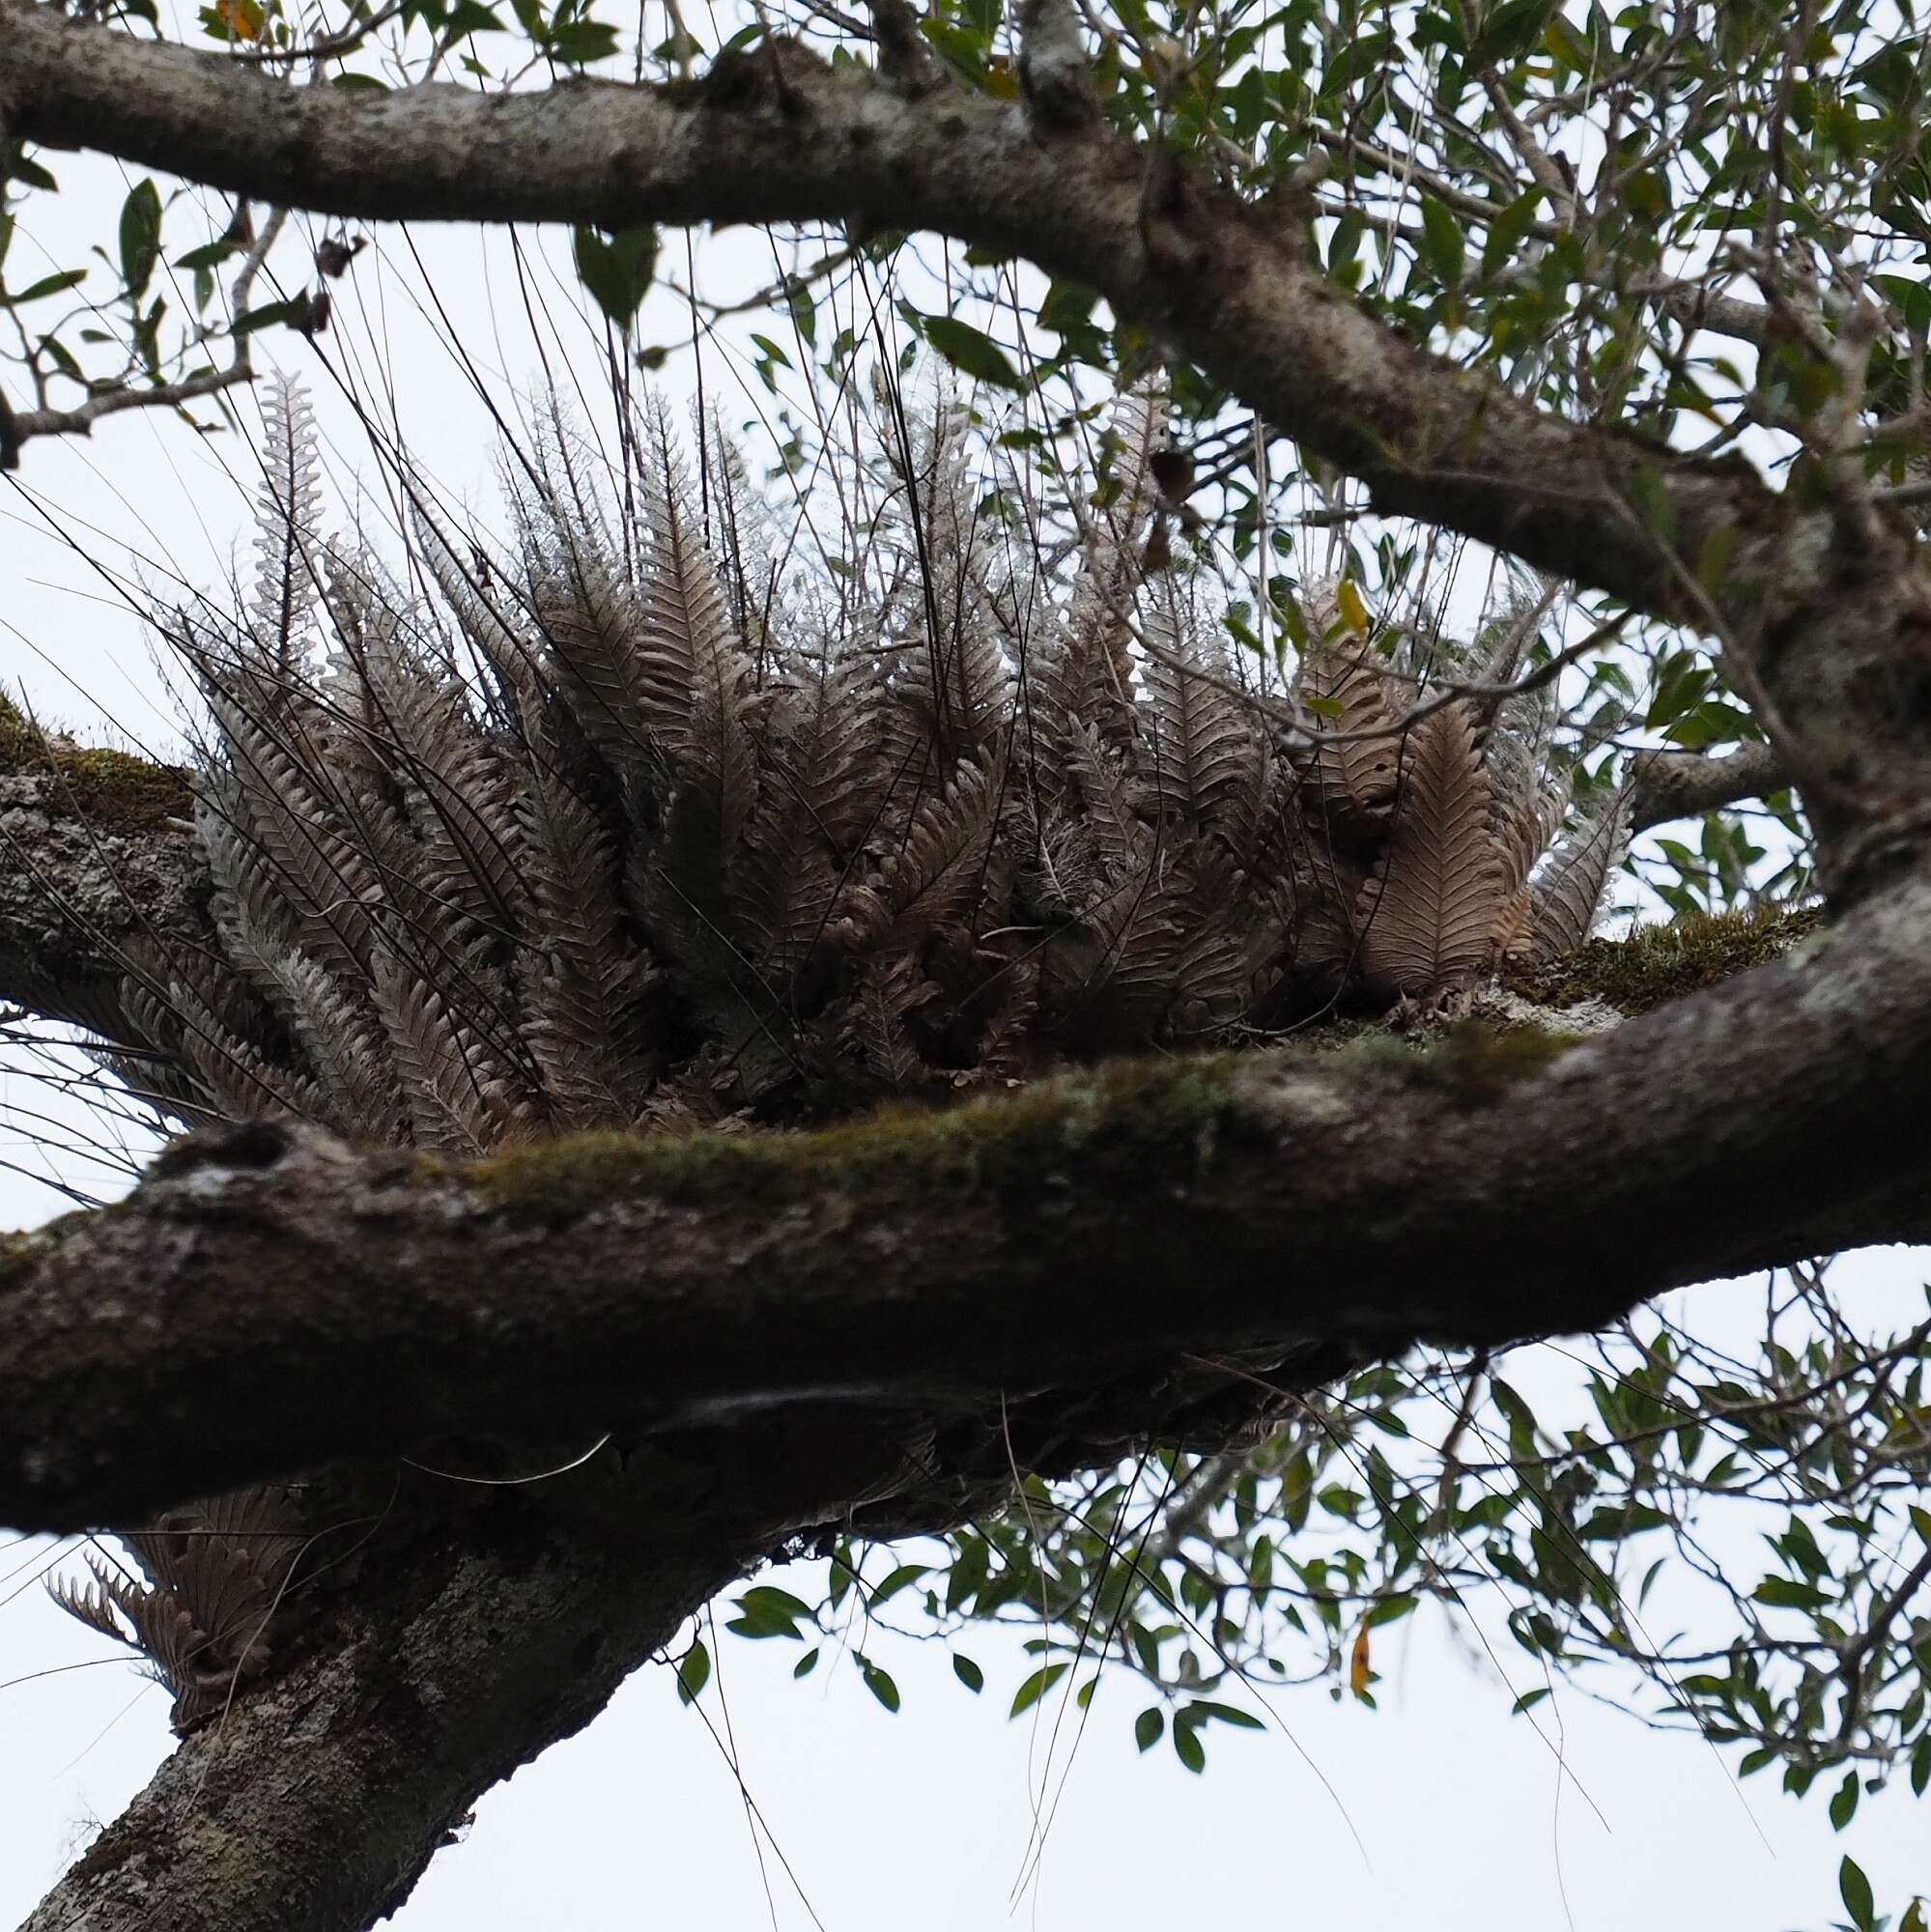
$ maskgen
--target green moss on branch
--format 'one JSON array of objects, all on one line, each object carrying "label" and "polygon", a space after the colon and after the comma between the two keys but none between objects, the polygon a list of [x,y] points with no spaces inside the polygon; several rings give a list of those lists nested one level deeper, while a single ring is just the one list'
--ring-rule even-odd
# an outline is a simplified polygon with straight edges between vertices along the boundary
[{"label": "green moss on branch", "polygon": [[1782,956],[1823,923],[1822,906],[1772,907],[1642,927],[1623,941],[1592,940],[1574,952],[1544,966],[1515,969],[1503,976],[1508,988],[1541,1005],[1560,1009],[1594,998],[1632,1017],[1723,981],[1746,970]]},{"label": "green moss on branch", "polygon": [[1124,1179],[1156,1176],[1171,1182],[1207,1158],[1233,1112],[1230,1077],[1243,1057],[1224,1053],[1180,1060],[1122,1063],[1073,1070],[1025,1090],[940,1110],[895,1106],[846,1123],[803,1132],[651,1134],[593,1132],[524,1144],[467,1168],[467,1181],[489,1205],[511,1213],[566,1219],[628,1193],[646,1192],[676,1200],[731,1198],[766,1206],[822,1202],[841,1184],[893,1179],[977,1193],[1032,1192],[1072,1154],[1090,1179],[1095,1151]]},{"label": "green moss on branch", "polygon": [[0,694],[0,776],[43,776],[49,780],[42,805],[52,810],[67,810],[103,828],[123,832],[141,832],[192,812],[193,799],[187,772],[183,768],[155,764],[136,755],[107,748],[81,748],[63,735],[46,732],[33,723],[6,696]]}]

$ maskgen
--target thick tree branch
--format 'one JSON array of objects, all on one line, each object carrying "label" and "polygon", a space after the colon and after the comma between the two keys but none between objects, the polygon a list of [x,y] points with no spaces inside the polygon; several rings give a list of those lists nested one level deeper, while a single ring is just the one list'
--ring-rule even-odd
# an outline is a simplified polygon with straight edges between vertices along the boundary
[{"label": "thick tree branch", "polygon": [[547,1441],[587,1423],[639,1434],[799,1401],[964,1417],[997,1405],[1002,1391],[1057,1391],[1069,1402],[1189,1354],[1399,1353],[1419,1339],[1476,1345],[1599,1324],[1659,1291],[1840,1247],[1918,1235],[1922,1152],[1893,1125],[1931,1105],[1931,888],[1913,881],[1859,907],[1802,958],[1765,968],[1572,1049],[1520,1080],[1484,1055],[1415,1065],[1403,1056],[1240,1056],[1076,1073],[994,1103],[789,1137],[580,1138],[459,1170],[405,1153],[356,1154],[315,1130],[258,1124],[172,1152],[124,1207],[14,1239],[0,1296],[0,1519],[22,1528],[71,1528],[342,1457],[383,1457],[447,1432]]},{"label": "thick tree branch", "polygon": [[114,1035],[128,948],[147,942],[165,952],[206,944],[212,936],[205,910],[211,891],[203,850],[186,817],[193,808],[185,774],[117,752],[81,749],[34,729],[0,696],[0,1000]]},{"label": "thick tree branch", "polygon": [[[619,1684],[761,1549],[720,1530],[699,1538],[662,1533],[643,1545],[477,1519],[463,1537],[425,1540],[359,1587],[329,1640],[286,1677],[239,1698],[226,1717],[180,1748],[43,1900],[21,1932],[337,1932],[366,1926],[399,1908],[435,1852],[483,1791],[595,1717]],[[367,1527],[351,1523],[337,1535],[351,1545]]]},{"label": "thick tree branch", "polygon": [[1632,828],[1639,832],[1675,819],[1698,815],[1746,799],[1763,797],[1786,787],[1789,781],[1774,749],[1761,741],[1748,743],[1720,757],[1690,752],[1660,752],[1639,756],[1632,781]]},{"label": "thick tree branch", "polygon": [[1634,437],[1564,420],[1412,346],[1319,273],[1268,217],[1194,173],[1163,166],[1150,192],[1147,150],[1093,123],[1039,137],[1026,109],[951,84],[907,90],[782,40],[720,57],[703,80],[644,87],[595,82],[488,96],[441,82],[387,93],[286,85],[216,54],[149,43],[17,0],[0,0],[6,39],[0,103],[23,138],[96,149],[258,199],[353,217],[601,222],[847,219],[863,229],[924,227],[1020,254],[1104,294],[1120,313],[1151,326],[1282,430],[1368,483],[1377,506],[1449,526],[1640,609],[1713,631],[1818,826],[1826,883],[1841,893],[1909,858],[1927,837],[1931,745],[1916,724],[1931,700],[1931,622],[1903,530],[1773,491],[1742,461],[1701,462]]},{"label": "thick tree branch", "polygon": [[[1709,465],[1546,414],[1487,381],[1414,349],[1323,279],[1233,195],[1190,177],[1176,177],[1175,203],[1149,221],[1146,151],[1098,128],[1041,143],[1023,109],[954,86],[908,95],[854,68],[836,71],[791,42],[721,58],[703,82],[654,87],[587,82],[491,97],[440,82],[386,94],[283,85],[217,55],[146,43],[7,0],[6,101],[22,137],[95,149],[252,197],[350,217],[634,223],[854,218],[873,228],[925,227],[1013,250],[1102,291],[1122,313],[1154,323],[1282,429],[1370,482],[1386,508],[1430,517],[1647,609],[1682,614],[1684,594],[1633,503],[1634,471],[1653,469],[1668,486],[1678,547],[1690,557],[1713,527],[1757,537],[1781,521],[1775,497],[1742,465]],[[1035,29],[1060,16],[1035,9]]]}]

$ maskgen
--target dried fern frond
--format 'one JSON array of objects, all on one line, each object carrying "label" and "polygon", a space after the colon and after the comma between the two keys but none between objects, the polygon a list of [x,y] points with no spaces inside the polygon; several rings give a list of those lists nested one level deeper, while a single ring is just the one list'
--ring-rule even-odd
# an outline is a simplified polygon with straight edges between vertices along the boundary
[{"label": "dried fern frond", "polygon": [[1398,712],[1382,661],[1367,639],[1354,632],[1344,617],[1332,582],[1314,588],[1305,598],[1311,636],[1293,685],[1295,698],[1312,713],[1313,749],[1299,757],[1309,806],[1345,836],[1377,835],[1384,825],[1399,779]]},{"label": "dried fern frond", "polygon": [[1490,832],[1490,786],[1475,750],[1472,723],[1463,704],[1453,703],[1431,713],[1406,735],[1387,851],[1360,900],[1361,970],[1371,988],[1407,998],[1426,997],[1466,982],[1493,964],[1493,942],[1504,898],[1502,867]]},{"label": "dried fern frond", "polygon": [[257,706],[270,713],[282,696],[298,685],[312,642],[311,617],[319,593],[322,546],[322,502],[314,412],[303,388],[284,374],[274,374],[260,388],[264,421],[262,451],[263,480],[258,501],[254,547],[257,556],[254,589],[243,619],[252,644],[251,665]]},{"label": "dried fern frond", "polygon": [[1629,803],[1627,791],[1619,791],[1556,844],[1531,883],[1531,929],[1533,957],[1544,962],[1577,949],[1589,938],[1611,878],[1626,850],[1629,834]]},{"label": "dried fern frond", "polygon": [[1150,730],[1141,764],[1142,782],[1151,815],[1174,818],[1195,833],[1216,833],[1234,846],[1243,843],[1252,829],[1266,771],[1265,743],[1255,724],[1253,711],[1232,692],[1230,668],[1221,652],[1207,641],[1170,576],[1152,595],[1147,622],[1147,657],[1143,668]]},{"label": "dried fern frond", "polygon": [[91,1583],[82,1586],[58,1578],[46,1585],[55,1602],[91,1628],[144,1654],[156,1679],[175,1694],[174,1728],[183,1736],[220,1712],[241,1682],[263,1673],[270,1661],[269,1631],[306,1542],[286,1490],[265,1487],[168,1511],[147,1529],[122,1537],[146,1577],[145,1584],[121,1574],[90,1551]]}]

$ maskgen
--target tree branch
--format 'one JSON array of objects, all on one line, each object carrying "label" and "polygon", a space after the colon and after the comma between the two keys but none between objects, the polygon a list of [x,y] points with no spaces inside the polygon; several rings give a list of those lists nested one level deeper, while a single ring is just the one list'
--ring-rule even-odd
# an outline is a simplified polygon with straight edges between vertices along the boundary
[{"label": "tree branch", "polygon": [[1698,815],[1746,799],[1763,797],[1786,787],[1789,781],[1773,747],[1760,741],[1748,743],[1720,758],[1691,752],[1660,752],[1639,755],[1632,779],[1632,830],[1639,832],[1675,819]]},{"label": "tree branch", "polygon": [[[1491,382],[1415,349],[1322,277],[1234,194],[1183,173],[1151,238],[1145,218],[1146,151],[1097,126],[1038,141],[1024,111],[953,84],[907,94],[856,68],[834,71],[797,43],[722,55],[701,82],[652,87],[593,82],[489,96],[440,82],[384,94],[282,85],[213,54],[145,43],[15,0],[0,0],[9,39],[5,91],[21,137],[98,150],[259,199],[359,218],[637,223],[855,219],[871,229],[923,227],[1008,249],[1101,291],[1121,313],[1154,325],[1281,429],[1369,482],[1382,508],[1427,517],[1660,614],[1684,614],[1684,594],[1633,502],[1643,495],[1635,471],[1652,470],[1667,491],[1677,550],[1693,558],[1713,529],[1739,532],[1739,573],[1764,540],[1786,579],[1805,553],[1781,544],[1780,501],[1743,465],[1709,464],[1545,413]],[[1036,37],[1061,16],[1043,5],[1031,14]]]},{"label": "tree branch", "polygon": [[[336,1932],[369,1925],[400,1907],[435,1852],[483,1791],[596,1716],[619,1684],[761,1549],[723,1532],[623,1543],[522,1521],[506,1510],[468,1521],[463,1538],[420,1539],[407,1559],[385,1563],[380,1582],[365,1575],[329,1640],[289,1674],[238,1699],[227,1715],[174,1752],[147,1787],[43,1899],[21,1932]],[[353,1545],[359,1525],[337,1533]]]},{"label": "tree branch", "polygon": [[211,891],[203,849],[188,821],[193,803],[185,773],[110,750],[87,750],[39,731],[0,696],[0,999],[41,1014],[115,1034],[128,946],[147,940],[168,953],[212,942],[206,909]]},{"label": "tree branch", "polygon": [[1415,1063],[1404,1053],[1235,1056],[1077,1072],[998,1101],[794,1136],[587,1137],[532,1148],[463,1170],[404,1152],[358,1154],[312,1128],[257,1123],[171,1151],[127,1205],[13,1239],[0,1291],[0,1519],[22,1529],[73,1528],[344,1457],[387,1457],[442,1433],[550,1441],[586,1424],[642,1434],[802,1402],[966,1418],[996,1409],[1002,1391],[1048,1392],[1065,1406],[1185,1356],[1396,1355],[1419,1340],[1476,1346],[1601,1324],[1657,1292],[1850,1245],[1920,1235],[1923,1154],[1893,1124],[1931,1104],[1931,888],[1913,880],[1855,910],[1803,958],[1767,967],[1573,1048],[1520,1080],[1481,1051]]}]

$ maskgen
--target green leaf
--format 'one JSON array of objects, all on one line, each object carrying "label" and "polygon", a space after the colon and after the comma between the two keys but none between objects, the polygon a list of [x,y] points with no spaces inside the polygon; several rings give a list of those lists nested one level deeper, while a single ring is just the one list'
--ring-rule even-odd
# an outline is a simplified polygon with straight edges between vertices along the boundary
[{"label": "green leaf", "polygon": [[1780,1577],[1764,1577],[1752,1594],[1754,1601],[1774,1606],[1806,1610],[1816,1609],[1828,1601],[1825,1593],[1814,1585]]},{"label": "green leaf", "polygon": [[1519,60],[1542,41],[1546,27],[1556,9],[1554,0],[1503,0],[1501,4],[1485,11],[1481,29],[1470,49],[1470,67],[1502,66]]},{"label": "green leaf", "polygon": [[1194,1728],[1181,1717],[1176,1719],[1172,1731],[1172,1740],[1175,1751],[1183,1766],[1197,1775],[1204,1771],[1206,1759],[1205,1749]]},{"label": "green leaf", "polygon": [[1462,282],[1464,267],[1462,228],[1459,219],[1436,196],[1423,192],[1420,198],[1423,231],[1421,249],[1423,259],[1433,274],[1445,288],[1456,288]]},{"label": "green leaf", "polygon": [[820,1649],[814,1646],[802,1657],[794,1667],[792,1673],[794,1680],[804,1678],[814,1669],[819,1660]]},{"label": "green leaf", "polygon": [[119,222],[119,246],[123,278],[129,295],[137,298],[145,291],[158,255],[162,209],[158,192],[152,179],[145,179],[130,190],[124,203]]},{"label": "green leaf", "polygon": [[1536,216],[1541,197],[1540,189],[1533,189],[1516,198],[1491,219],[1482,252],[1480,272],[1484,281],[1491,280],[1515,259]]},{"label": "green leaf", "polygon": [[1264,1728],[1264,1720],[1245,1711],[1220,1703],[1195,1699],[1187,1705],[1178,1721],[1216,1720],[1237,1727],[1259,1730]]},{"label": "green leaf", "polygon": [[764,1585],[751,1588],[736,1602],[740,1615],[726,1626],[733,1633],[752,1638],[764,1638],[776,1636],[802,1638],[803,1634],[797,1627],[801,1621],[813,1622],[813,1614],[809,1607],[794,1596],[774,1586]]},{"label": "green leaf", "polygon": [[574,229],[573,251],[579,278],[606,316],[627,329],[652,285],[660,234],[653,224],[606,235],[593,227],[580,225]]},{"label": "green leaf", "polygon": [[1875,1932],[1875,1918],[1873,1894],[1868,1879],[1856,1862],[1846,1855],[1841,1861],[1839,1875],[1840,1895],[1858,1932]]},{"label": "green leaf", "polygon": [[954,1653],[951,1660],[952,1668],[956,1677],[973,1694],[979,1694],[982,1690],[984,1681],[982,1670],[974,1661],[962,1654]]},{"label": "green leaf", "polygon": [[47,170],[23,155],[15,157],[9,172],[12,179],[30,186],[57,192],[58,185],[56,178]]},{"label": "green leaf", "polygon": [[687,1705],[695,1701],[703,1690],[711,1675],[711,1661],[707,1648],[701,1639],[696,1639],[676,1668],[677,1690],[680,1702]]},{"label": "green leaf", "polygon": [[993,339],[952,316],[935,315],[924,318],[924,332],[929,342],[960,372],[994,385],[1017,390],[1024,387],[1023,381],[1004,350]]},{"label": "green leaf", "polygon": [[1366,232],[1366,218],[1358,209],[1349,208],[1337,220],[1328,250],[1328,268],[1331,272],[1351,285],[1359,248]]},{"label": "green leaf", "polygon": [[896,1714],[900,1708],[900,1694],[892,1677],[859,1652],[853,1654],[866,1687],[887,1712]]},{"label": "green leaf", "polygon": [[1044,1665],[1033,1672],[1024,1680],[1015,1692],[1008,1715],[1014,1719],[1037,1702],[1070,1667],[1067,1662],[1063,1661]]},{"label": "green leaf", "polygon": [[576,21],[553,30],[546,40],[546,50],[557,59],[576,65],[586,65],[613,56],[617,48],[617,29],[606,23],[590,21]]},{"label": "green leaf", "polygon": [[877,1609],[905,1588],[916,1582],[930,1570],[931,1566],[923,1564],[906,1564],[895,1569],[870,1595],[870,1607]]},{"label": "green leaf", "polygon": [[1158,1707],[1148,1707],[1139,1714],[1134,1726],[1134,1736],[1138,1749],[1143,1753],[1158,1742],[1165,1728],[1165,1716]]},{"label": "green leaf", "polygon": [[83,268],[43,277],[23,290],[7,298],[9,305],[26,302],[74,286],[84,279],[88,271]]},{"label": "green leaf", "polygon": [[298,298],[251,309],[237,317],[231,328],[231,335],[238,337],[274,324],[291,323],[307,314],[306,298]]},{"label": "green leaf", "polygon": [[226,240],[218,240],[191,250],[175,260],[174,266],[179,270],[191,270],[217,266],[236,252],[236,242]]},{"label": "green leaf", "polygon": [[1857,1773],[1848,1773],[1830,1802],[1829,1814],[1833,1829],[1840,1832],[1850,1823],[1857,1809],[1860,1787]]},{"label": "green leaf", "polygon": [[386,83],[373,75],[360,72],[344,72],[333,77],[332,86],[342,91],[389,91]]}]

